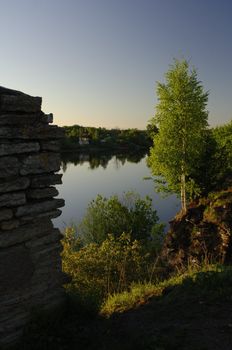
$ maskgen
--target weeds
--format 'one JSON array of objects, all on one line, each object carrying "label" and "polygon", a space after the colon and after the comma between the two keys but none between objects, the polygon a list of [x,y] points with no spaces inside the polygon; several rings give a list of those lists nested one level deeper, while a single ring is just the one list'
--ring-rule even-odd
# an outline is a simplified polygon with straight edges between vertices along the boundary
[{"label": "weeds", "polygon": [[109,296],[103,304],[100,313],[105,316],[108,317],[114,313],[121,313],[133,308],[135,308],[148,302],[151,298],[156,297],[168,296],[166,301],[173,301],[177,295],[187,299],[193,294],[197,295],[200,297],[212,300],[216,298],[223,297],[223,294],[227,295],[229,287],[232,293],[232,267],[225,267],[218,265],[206,265],[198,269],[194,268],[189,268],[186,272],[179,275],[178,274],[166,280],[153,284],[149,283],[139,284],[133,284],[128,292],[127,291]]}]

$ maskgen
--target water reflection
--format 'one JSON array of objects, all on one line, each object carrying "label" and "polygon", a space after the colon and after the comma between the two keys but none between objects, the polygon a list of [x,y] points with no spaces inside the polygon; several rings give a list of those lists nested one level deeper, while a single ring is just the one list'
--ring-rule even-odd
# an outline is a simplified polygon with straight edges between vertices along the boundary
[{"label": "water reflection", "polygon": [[153,181],[146,181],[143,179],[151,176],[150,170],[147,166],[145,152],[127,153],[93,153],[66,153],[62,155],[62,160],[63,184],[58,186],[60,198],[65,198],[65,206],[62,210],[62,215],[58,218],[54,220],[54,224],[62,230],[72,223],[78,224],[82,219],[85,214],[88,205],[99,193],[107,198],[115,194],[121,197],[126,191],[133,191],[139,194],[143,198],[148,195],[153,201],[153,208],[156,210],[161,222],[168,223],[179,210],[179,200],[174,196],[163,198],[157,193],[155,193]]},{"label": "water reflection", "polygon": [[110,160],[114,159],[116,169],[125,164],[125,162],[134,163],[139,163],[146,155],[146,151],[141,151],[126,153],[110,153],[112,152],[106,153],[78,153],[80,152],[73,153],[69,153],[69,152],[61,154],[61,165],[63,173],[66,172],[69,164],[73,164],[75,166],[79,165],[83,165],[84,163],[88,162],[90,169],[94,170],[100,167],[106,169],[108,165]]}]

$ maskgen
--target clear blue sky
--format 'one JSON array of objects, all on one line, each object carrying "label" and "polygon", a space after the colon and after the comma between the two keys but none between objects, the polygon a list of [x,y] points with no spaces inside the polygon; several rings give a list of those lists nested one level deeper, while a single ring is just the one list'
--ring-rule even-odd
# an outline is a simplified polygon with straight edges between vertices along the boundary
[{"label": "clear blue sky", "polygon": [[210,125],[221,124],[232,119],[232,0],[0,0],[0,85],[21,90],[28,94],[43,96],[43,111],[54,113],[56,124],[63,125],[75,124],[125,128],[130,127],[145,128],[148,120],[153,116],[156,102],[155,86],[157,81],[162,81],[173,57],[191,59],[191,63],[197,68],[199,78],[210,93],[208,108]]}]

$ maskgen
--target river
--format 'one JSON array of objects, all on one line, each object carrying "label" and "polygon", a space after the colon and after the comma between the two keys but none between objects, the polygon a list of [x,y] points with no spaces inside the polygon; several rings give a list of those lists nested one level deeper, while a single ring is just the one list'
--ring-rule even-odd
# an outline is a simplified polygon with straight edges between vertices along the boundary
[{"label": "river", "polygon": [[116,194],[120,197],[125,191],[135,191],[142,197],[147,195],[151,197],[153,201],[153,206],[162,222],[166,224],[166,231],[168,228],[168,223],[178,211],[180,207],[179,200],[173,195],[163,198],[161,195],[154,192],[154,185],[152,180],[146,180],[143,178],[151,175],[149,169],[146,164],[146,157],[144,154],[116,155],[95,155],[81,154],[77,155],[71,154],[67,154],[63,156],[61,172],[63,174],[63,184],[58,186],[59,194],[59,198],[65,199],[65,206],[62,210],[62,215],[53,221],[55,226],[60,228],[62,232],[65,227],[73,224],[77,225],[83,217],[89,202],[95,198],[98,193],[106,197]]}]

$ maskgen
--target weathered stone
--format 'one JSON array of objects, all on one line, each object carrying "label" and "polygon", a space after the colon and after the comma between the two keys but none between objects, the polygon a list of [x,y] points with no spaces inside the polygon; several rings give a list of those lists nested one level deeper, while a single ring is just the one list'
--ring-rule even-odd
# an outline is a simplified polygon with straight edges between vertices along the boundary
[{"label": "weathered stone", "polygon": [[40,97],[33,97],[25,94],[21,94],[19,95],[0,95],[0,111],[7,112],[25,112],[29,113],[34,112],[39,112],[41,109],[42,98]]},{"label": "weathered stone", "polygon": [[52,113],[48,114],[44,114],[41,110],[40,112],[34,113],[24,113],[10,112],[6,113],[4,112],[0,112],[0,126],[9,126],[7,125],[14,126],[22,126],[26,125],[36,127],[37,125],[41,128],[41,123],[44,124],[48,124],[53,122],[53,115]]},{"label": "weathered stone", "polygon": [[47,123],[53,123],[53,114],[51,113],[49,114],[44,114],[42,118],[42,122]]},{"label": "weathered stone", "polygon": [[34,152],[38,152],[40,148],[40,146],[38,142],[18,143],[12,143],[7,142],[9,143],[1,143],[0,146],[0,156],[6,155],[17,154]]},{"label": "weathered stone", "polygon": [[0,231],[0,248],[11,247],[9,246],[14,246],[19,243],[26,242],[36,237],[39,237],[47,234],[53,229],[53,225],[51,221],[52,220],[43,219],[45,220],[39,220],[41,221],[36,220],[26,225],[21,226],[11,231],[11,233],[4,231]]},{"label": "weathered stone", "polygon": [[19,178],[15,178],[12,180],[2,180],[0,183],[0,193],[4,193],[14,191],[26,189],[29,186],[30,182],[29,178],[25,177],[17,177]]},{"label": "weathered stone", "polygon": [[[41,246],[33,251],[33,254],[36,260],[41,260],[41,258],[45,261],[46,257],[48,260],[48,261],[50,260],[52,256],[54,256],[60,259],[61,261],[60,254],[61,253],[63,248],[62,247],[59,241],[55,244],[52,244]],[[50,266],[50,271],[51,269],[51,264]]]},{"label": "weathered stone", "polygon": [[11,219],[13,216],[13,211],[10,209],[1,209],[0,212],[0,222],[2,221]]},{"label": "weathered stone", "polygon": [[50,310],[64,301],[64,293],[62,285],[66,280],[62,270],[60,253],[62,249],[60,242],[61,235],[58,229],[54,230],[51,219],[60,215],[62,210],[56,209],[64,205],[64,200],[52,198],[59,193],[56,189],[50,186],[61,182],[61,174],[53,174],[60,168],[59,147],[59,139],[64,136],[64,130],[56,126],[49,125],[53,120],[52,114],[47,115],[40,111],[41,98],[26,95],[21,92],[0,87],[0,348],[13,344],[23,333],[23,328],[30,320],[32,308],[39,307],[41,311],[46,309]]},{"label": "weathered stone", "polygon": [[20,173],[21,175],[34,174],[45,173],[47,172],[58,171],[60,167],[60,159],[59,154],[54,153],[50,153],[46,152],[48,153],[42,153],[35,155],[31,155],[22,160],[22,165],[20,169]]},{"label": "weathered stone", "polygon": [[[47,218],[52,219],[56,218],[61,215],[62,211],[58,209],[54,210],[38,214],[36,216],[37,219],[43,218]],[[24,224],[34,220],[34,215],[32,214],[33,215],[25,216],[21,217],[20,220],[20,224]]]},{"label": "weathered stone", "polygon": [[50,200],[49,200],[41,202],[37,202],[25,205],[17,208],[15,213],[16,217],[18,217],[30,215],[34,214],[37,215],[37,214],[45,212],[50,211],[57,208],[63,207],[65,203],[63,199],[52,199]]},{"label": "weathered stone", "polygon": [[8,221],[5,221],[1,222],[0,226],[1,230],[11,230],[16,228],[19,227],[20,223],[19,220],[12,220]]},{"label": "weathered stone", "polygon": [[60,149],[60,145],[59,141],[55,141],[51,140],[52,141],[41,141],[40,144],[41,150],[45,150],[54,152],[58,152]]},{"label": "weathered stone", "polygon": [[37,189],[32,189],[27,191],[27,197],[33,199],[38,199],[49,198],[57,196],[59,194],[58,190],[54,187],[47,187],[49,188]]},{"label": "weathered stone", "polygon": [[43,124],[45,125],[40,125],[36,126],[36,128],[30,125],[28,125],[24,127],[10,127],[4,126],[0,128],[0,138],[9,139],[33,139],[37,140],[44,139],[59,139],[64,137],[64,133],[63,129],[55,125],[49,125]]},{"label": "weathered stone", "polygon": [[34,188],[40,188],[47,187],[51,185],[60,184],[62,183],[62,174],[50,174],[48,175],[39,175],[35,177],[32,177],[31,182],[31,187]]},{"label": "weathered stone", "polygon": [[[15,344],[21,338],[23,334],[23,330],[22,325],[23,327],[26,323],[27,322],[20,323],[20,327],[17,323],[17,325],[16,327],[13,320],[13,322],[11,321],[9,325],[4,326],[4,327],[2,330],[0,327],[0,344],[4,347],[2,348],[7,348],[12,347],[12,344]],[[28,316],[27,319],[28,321]]]},{"label": "weathered stone", "polygon": [[16,289],[20,289],[29,284],[34,270],[32,261],[30,255],[29,249],[21,245],[22,246],[17,246],[2,250],[0,256],[0,295],[7,294],[11,291]]},{"label": "weathered stone", "polygon": [[0,126],[16,126],[21,127],[27,125],[34,126],[35,128],[38,123],[45,123],[46,118],[43,112],[33,113],[19,113],[15,112],[7,113],[2,112],[1,114],[0,112]]},{"label": "weathered stone", "polygon": [[10,176],[17,175],[19,172],[20,163],[16,157],[3,157],[1,158],[0,159],[0,178],[8,177]]},{"label": "weathered stone", "polygon": [[47,245],[55,242],[59,242],[62,237],[63,237],[58,229],[53,229],[48,235],[35,239],[26,242],[25,246],[29,248],[35,248],[47,246]]},{"label": "weathered stone", "polygon": [[21,92],[22,91],[10,89],[2,86],[0,86],[0,95],[15,95],[13,96],[25,95],[25,93]]},{"label": "weathered stone", "polygon": [[26,203],[26,197],[24,192],[17,192],[15,193],[11,193],[0,195],[0,207],[14,207],[22,205]]}]

